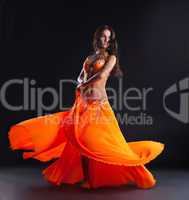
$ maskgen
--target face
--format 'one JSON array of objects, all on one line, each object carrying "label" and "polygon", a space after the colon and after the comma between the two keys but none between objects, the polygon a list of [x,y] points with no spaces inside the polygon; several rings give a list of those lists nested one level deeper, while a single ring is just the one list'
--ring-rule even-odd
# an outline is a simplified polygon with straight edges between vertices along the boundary
[{"label": "face", "polygon": [[111,34],[110,30],[106,29],[102,32],[102,34],[100,38],[101,43],[101,47],[106,49],[109,45],[109,41],[110,41]]}]

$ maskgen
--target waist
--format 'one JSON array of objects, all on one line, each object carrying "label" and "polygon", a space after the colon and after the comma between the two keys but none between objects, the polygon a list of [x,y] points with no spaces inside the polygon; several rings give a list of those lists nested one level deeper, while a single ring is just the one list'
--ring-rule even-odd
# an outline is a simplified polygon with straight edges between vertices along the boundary
[{"label": "waist", "polygon": [[77,89],[76,91],[76,95],[78,98],[78,96],[82,98],[82,100],[83,100],[88,103],[98,102],[103,103],[108,102],[108,96],[106,95],[101,95],[100,97],[93,94],[84,95],[81,91]]}]

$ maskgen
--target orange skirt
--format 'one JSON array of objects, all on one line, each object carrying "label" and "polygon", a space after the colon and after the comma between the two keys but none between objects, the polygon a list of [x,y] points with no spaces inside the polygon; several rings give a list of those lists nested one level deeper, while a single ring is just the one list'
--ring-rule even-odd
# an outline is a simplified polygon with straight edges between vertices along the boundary
[{"label": "orange skirt", "polygon": [[44,162],[56,159],[53,163],[42,171],[44,178],[51,183],[55,185],[59,185],[65,183],[73,184],[79,182],[84,178],[81,157],[83,155],[89,158],[89,174],[91,187],[95,188],[103,186],[117,186],[129,183],[133,183],[140,188],[149,188],[154,186],[156,182],[154,177],[144,165],[157,157],[164,150],[164,144],[153,141],[143,141],[127,142],[120,129],[114,113],[108,100],[102,101],[95,100],[88,102],[81,96],[79,90],[76,89],[75,97],[75,101],[73,105],[69,110],[37,117],[25,120],[10,127],[8,135],[11,149],[14,150],[18,149],[25,150],[31,150],[23,152],[23,159],[33,158]]}]

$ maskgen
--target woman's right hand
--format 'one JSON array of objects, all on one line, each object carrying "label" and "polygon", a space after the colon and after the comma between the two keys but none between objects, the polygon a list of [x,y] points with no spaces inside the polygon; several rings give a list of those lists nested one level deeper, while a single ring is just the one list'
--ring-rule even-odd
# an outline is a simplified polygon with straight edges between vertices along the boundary
[{"label": "woman's right hand", "polygon": [[82,83],[83,82],[79,83],[76,87],[78,89],[81,87]]}]

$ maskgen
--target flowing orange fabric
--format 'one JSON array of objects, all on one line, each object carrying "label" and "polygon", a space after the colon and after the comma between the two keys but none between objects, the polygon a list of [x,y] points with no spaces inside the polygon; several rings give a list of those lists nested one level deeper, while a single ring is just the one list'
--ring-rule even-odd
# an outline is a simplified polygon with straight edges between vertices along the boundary
[{"label": "flowing orange fabric", "polygon": [[14,125],[10,128],[9,133],[10,148],[14,150],[18,149],[29,150],[23,153],[23,158],[26,159],[30,158],[37,159],[44,162],[57,158],[53,163],[42,171],[44,178],[51,183],[57,185],[65,183],[73,184],[82,180],[84,176],[82,167],[81,156],[83,155],[89,158],[89,165],[90,183],[91,187],[96,188],[102,186],[117,186],[131,182],[142,188],[149,188],[155,186],[156,180],[144,165],[157,157],[161,153],[164,148],[164,144],[153,141],[143,141],[127,142],[120,129],[114,113],[108,100],[102,101],[97,100],[87,101],[82,97],[80,91],[76,89],[74,105],[69,110],[29,119]]}]

